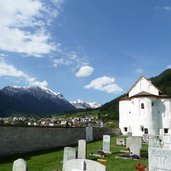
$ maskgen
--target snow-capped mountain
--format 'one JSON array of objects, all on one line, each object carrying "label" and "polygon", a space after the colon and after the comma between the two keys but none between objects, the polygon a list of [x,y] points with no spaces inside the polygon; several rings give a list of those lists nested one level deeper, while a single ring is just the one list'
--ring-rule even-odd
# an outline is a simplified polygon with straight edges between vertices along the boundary
[{"label": "snow-capped mountain", "polygon": [[26,86],[28,87],[24,86],[22,87],[14,86],[6,86],[8,87],[4,87],[1,91],[10,96],[13,96],[20,95],[20,96],[26,93],[27,93],[36,97],[37,98],[41,99],[42,97],[47,98],[59,98],[65,100],[62,94],[60,93],[55,92],[50,89],[46,88],[47,87],[31,86]]},{"label": "snow-capped mountain", "polygon": [[68,111],[74,110],[75,108],[72,104],[67,101],[61,93],[59,93],[55,92],[50,89],[43,87],[35,86],[23,87],[19,87],[13,86],[15,87],[8,86],[6,87],[4,87],[1,91],[5,94],[18,100],[23,106],[24,111],[22,111],[27,113],[42,114],[50,114]]},{"label": "snow-capped mountain", "polygon": [[97,108],[102,106],[102,104],[98,102],[86,102],[79,99],[75,100],[77,101],[71,101],[70,103],[78,109],[82,109],[93,108]]},{"label": "snow-capped mountain", "polygon": [[89,102],[89,104],[91,107],[92,108],[97,108],[102,106],[102,104],[98,102]]}]

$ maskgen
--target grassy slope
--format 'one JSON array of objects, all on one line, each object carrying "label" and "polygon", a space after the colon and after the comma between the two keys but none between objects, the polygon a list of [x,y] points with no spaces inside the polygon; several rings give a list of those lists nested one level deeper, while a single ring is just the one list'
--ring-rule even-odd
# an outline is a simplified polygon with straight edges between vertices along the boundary
[{"label": "grassy slope", "polygon": [[[57,169],[61,169],[62,167],[63,153],[63,148],[60,148],[52,150],[38,152],[23,154],[11,156],[4,157],[0,157],[0,171],[11,171],[12,169],[12,162],[18,158],[22,158],[26,160],[28,167],[29,171],[51,171]],[[107,161],[106,167],[107,166],[107,171],[134,171],[135,169],[135,165],[140,162],[143,164],[147,165],[147,159],[136,160],[132,160],[128,159],[127,160],[123,159],[115,159],[116,153],[112,155],[106,157]],[[97,152],[97,151],[102,145],[102,141],[95,141],[97,142],[92,142],[87,144],[87,154],[91,153],[92,152]],[[120,147],[114,146],[115,147],[111,147],[112,152],[119,152],[124,147]],[[111,142],[112,145],[115,145],[116,139],[116,137],[112,137]],[[88,155],[88,158],[92,158]]]}]

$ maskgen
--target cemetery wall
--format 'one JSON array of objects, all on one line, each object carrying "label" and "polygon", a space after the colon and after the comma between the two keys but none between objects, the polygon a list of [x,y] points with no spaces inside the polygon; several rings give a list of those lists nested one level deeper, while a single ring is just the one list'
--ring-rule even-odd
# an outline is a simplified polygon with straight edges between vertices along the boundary
[{"label": "cemetery wall", "polygon": [[118,128],[113,128],[115,129],[109,128],[102,128],[94,127],[93,130],[93,138],[94,140],[103,139],[103,135],[121,135],[121,130]]},{"label": "cemetery wall", "polygon": [[[8,126],[0,126],[0,155],[6,155],[18,153],[22,153],[40,150],[56,148],[57,147],[63,146],[67,146],[73,144],[77,144],[79,139],[86,139],[86,129],[84,128],[66,128],[44,127],[30,127]],[[103,135],[107,134],[110,135],[114,135],[119,134],[119,130],[115,131],[113,129],[99,128],[93,128],[93,137],[95,140],[100,139],[102,139]]]}]

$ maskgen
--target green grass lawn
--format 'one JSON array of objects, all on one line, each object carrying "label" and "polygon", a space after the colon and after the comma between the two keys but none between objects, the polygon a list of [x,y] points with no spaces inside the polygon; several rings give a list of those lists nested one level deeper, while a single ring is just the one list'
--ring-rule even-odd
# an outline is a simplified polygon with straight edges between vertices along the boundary
[{"label": "green grass lawn", "polygon": [[[27,162],[28,170],[31,171],[51,171],[57,169],[62,169],[63,152],[63,148],[56,148],[58,149],[39,151],[40,152],[35,152],[24,154],[13,155],[4,157],[0,157],[0,171],[12,171],[12,165],[13,161],[19,158],[23,158]],[[125,159],[116,159],[115,156],[120,155],[120,150],[121,150],[125,149],[123,147],[119,147],[115,145],[116,139],[118,137],[112,137],[111,140],[111,151],[116,153],[106,157],[104,158],[107,159],[106,167],[107,165],[107,171],[136,171],[135,166],[139,162],[143,164],[143,165],[147,165],[147,158],[143,158],[139,160]],[[87,144],[87,158],[90,159],[94,159],[96,158],[92,158],[89,154],[92,152],[96,153],[98,149],[102,146],[102,141],[96,141]],[[145,154],[147,150],[147,146],[143,145],[143,154]]]}]

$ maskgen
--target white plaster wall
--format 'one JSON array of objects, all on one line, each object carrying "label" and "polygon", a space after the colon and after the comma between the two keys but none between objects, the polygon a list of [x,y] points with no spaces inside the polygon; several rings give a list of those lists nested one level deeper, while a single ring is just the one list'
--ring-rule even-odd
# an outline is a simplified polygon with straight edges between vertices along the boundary
[{"label": "white plaster wall", "polygon": [[137,83],[131,90],[129,93],[129,97],[131,97],[143,91],[150,93],[150,94],[159,95],[158,89],[154,86],[152,85],[150,81],[149,81],[143,77],[137,82]]},{"label": "white plaster wall", "polygon": [[[145,117],[139,109],[139,103],[140,103],[139,99],[133,98],[135,99],[130,100],[132,101],[131,104],[131,113],[132,115],[130,120],[130,124],[132,128],[132,134],[133,136],[137,136],[141,134],[141,132],[140,127],[142,119]],[[140,102],[144,102],[144,98],[143,100]]]},{"label": "white plaster wall", "polygon": [[[143,126],[144,128],[148,128],[148,134],[153,134],[158,135],[160,132],[163,133],[165,128],[169,128],[169,133],[167,134],[171,135],[171,97],[170,99],[166,98],[160,98],[159,94],[159,90],[154,86],[146,78],[142,77],[134,86],[130,91],[128,94],[128,98],[136,95],[144,91],[151,94],[158,96],[159,97],[136,97],[125,100],[120,101],[119,104],[119,126],[121,130],[121,132],[125,135],[129,132],[133,132],[131,133],[136,136],[140,136],[144,134],[144,132],[142,131],[140,126]],[[128,132],[124,131],[124,127],[128,127]],[[145,104],[144,105],[144,109],[141,109],[141,103]]]},{"label": "white plaster wall", "polygon": [[160,106],[159,110],[161,114],[161,118],[162,122],[161,121],[160,129],[165,128],[171,129],[171,100],[169,99],[162,99],[161,101],[163,105],[160,105]]},{"label": "white plaster wall", "polygon": [[[153,99],[147,98],[135,98],[134,100],[134,104],[135,104],[133,109],[131,110],[135,111],[134,118],[133,116],[132,124],[134,125],[133,134],[133,135],[138,136],[140,136],[144,134],[144,131],[142,131],[140,126],[142,126],[145,128],[143,129],[148,128],[148,133],[151,134],[156,134],[157,129],[154,127],[156,126],[155,124],[157,119],[156,115],[153,115],[152,103]],[[141,103],[144,103],[144,109],[141,109]]]},{"label": "white plaster wall", "polygon": [[149,134],[150,134],[154,135],[159,134],[158,125],[159,124],[158,121],[158,114],[157,109],[158,111],[157,99],[153,98],[146,98],[146,108],[147,114],[146,121],[144,121],[144,124],[147,129],[148,127]]},{"label": "white plaster wall", "polygon": [[[158,134],[159,132],[159,125],[158,120],[159,118],[157,110],[158,111],[157,99],[155,98],[134,98],[131,100],[124,101],[120,101],[119,106],[120,117],[119,120],[119,126],[121,130],[121,132],[125,135],[128,133],[126,132],[124,132],[124,127],[128,127],[128,132],[133,132],[132,133],[132,135],[137,136],[142,136],[144,133],[141,129],[140,125],[141,126],[145,127],[143,128],[148,128],[148,133],[151,134]],[[141,103],[144,103],[144,109],[141,109]],[[152,101],[154,105],[152,107]]]},{"label": "white plaster wall", "polygon": [[[125,135],[128,133],[124,131],[124,127],[130,128],[129,127],[129,119],[132,119],[129,117],[130,113],[129,115],[130,107],[130,101],[128,100],[129,101],[123,100],[125,101],[120,101],[119,104],[119,128],[120,128],[122,133]],[[128,132],[130,131],[129,129]]]}]

